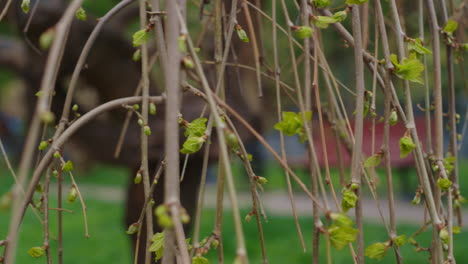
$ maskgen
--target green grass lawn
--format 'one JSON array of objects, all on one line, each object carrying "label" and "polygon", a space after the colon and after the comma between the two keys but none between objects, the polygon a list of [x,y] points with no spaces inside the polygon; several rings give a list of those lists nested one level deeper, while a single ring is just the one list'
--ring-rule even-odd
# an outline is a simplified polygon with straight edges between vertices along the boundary
[{"label": "green grass lawn", "polygon": [[[89,225],[91,236],[90,240],[84,237],[84,231],[83,220],[79,203],[65,205],[66,209],[74,210],[74,214],[64,213],[64,262],[68,264],[95,263],[131,263],[131,255],[129,238],[125,233],[126,228],[123,224],[123,218],[124,208],[122,204],[110,203],[93,200],[87,200]],[[268,223],[264,223],[267,255],[270,263],[311,263],[310,251],[312,234],[312,219],[307,217],[299,219],[308,249],[305,254],[300,246],[292,217],[282,217],[270,216]],[[45,258],[34,259],[26,253],[29,248],[42,245],[42,227],[35,217],[29,212],[26,216],[21,230],[19,247],[17,253],[18,259],[17,263],[45,263]],[[250,263],[261,263],[261,254],[255,220],[244,224],[247,246]],[[225,213],[223,239],[227,264],[233,260],[235,249],[235,234],[233,228],[232,213]],[[365,236],[366,244],[385,241],[387,237],[384,229],[380,224],[366,223],[365,228]],[[455,237],[455,253],[458,263],[468,263],[468,254],[465,253],[468,237],[464,233],[465,231]],[[405,245],[401,250],[406,263],[428,263],[426,252],[415,253],[410,245]],[[208,210],[203,214],[202,235],[210,235],[214,220],[214,210]],[[338,251],[332,249],[333,263],[351,263],[349,249]],[[0,238],[4,238],[7,233],[9,214],[3,210],[0,214]],[[418,226],[404,225],[398,225],[398,233],[409,235],[417,230]],[[57,235],[56,228],[57,224],[55,211],[51,211],[51,232],[53,236]],[[428,246],[430,239],[430,233],[425,233],[416,239],[424,246]],[[395,263],[393,254],[391,250],[381,263]],[[207,254],[212,263],[216,263],[216,252]],[[57,244],[53,239],[50,245],[55,252]],[[323,244],[321,255],[325,257],[325,248]],[[56,199],[52,199],[52,204],[56,204]],[[377,263],[368,259],[367,259],[368,263]],[[243,214],[248,212],[243,210]],[[325,264],[325,259],[321,262]]]}]

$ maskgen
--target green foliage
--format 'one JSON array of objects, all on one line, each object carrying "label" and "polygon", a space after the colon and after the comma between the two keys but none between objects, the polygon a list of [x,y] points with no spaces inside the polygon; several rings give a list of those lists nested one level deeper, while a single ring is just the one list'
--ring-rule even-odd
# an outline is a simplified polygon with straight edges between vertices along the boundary
[{"label": "green foliage", "polygon": [[256,175],[255,179],[258,184],[262,185],[268,183],[268,181],[265,177],[257,176]]},{"label": "green foliage", "polygon": [[75,15],[77,19],[82,21],[86,21],[87,17],[86,11],[81,7],[76,11]]},{"label": "green foliage", "polygon": [[356,194],[353,190],[349,189],[344,189],[343,192],[343,197],[341,205],[342,209],[345,213],[350,209],[355,207],[357,202],[358,198]]},{"label": "green foliage", "polygon": [[150,136],[152,133],[151,129],[148,125],[144,125],[143,127],[143,131],[146,136]]},{"label": "green foliage", "polygon": [[328,229],[328,233],[330,238],[331,245],[337,249],[338,250],[340,250],[344,248],[348,243],[353,243],[356,239],[357,235],[359,232],[358,230],[352,227],[348,226],[339,226],[334,224]]},{"label": "green foliage", "polygon": [[424,65],[417,59],[416,54],[412,53],[409,58],[405,58],[401,63],[398,62],[398,58],[395,54],[391,54],[390,58],[395,68],[394,72],[397,77],[413,82],[424,84],[423,80],[421,75],[424,70]]},{"label": "green foliage", "polygon": [[377,242],[379,243],[375,243],[366,248],[365,252],[365,256],[366,256],[372,259],[376,259],[376,260],[380,261],[384,258],[388,251],[390,247],[391,247],[389,242],[381,243],[383,242]]},{"label": "green foliage", "polygon": [[150,32],[145,29],[141,29],[134,33],[132,37],[133,41],[133,43],[132,41],[134,47],[138,47],[147,42],[149,38],[150,34]]},{"label": "green foliage", "polygon": [[152,238],[152,243],[149,248],[149,251],[155,253],[155,260],[156,262],[162,258],[163,256],[164,250],[165,232],[163,231],[164,232],[156,233],[154,234]]},{"label": "green foliage", "polygon": [[236,31],[238,36],[240,40],[246,43],[248,43],[250,41],[248,36],[246,32],[240,25],[236,25]]},{"label": "green foliage", "polygon": [[458,23],[456,21],[449,19],[446,24],[442,30],[444,32],[450,35],[452,35],[454,31],[455,32],[458,27]]},{"label": "green foliage", "polygon": [[69,203],[73,203],[76,199],[78,195],[77,193],[77,189],[73,186],[72,186],[69,191],[68,195],[67,200]]},{"label": "green foliage", "polygon": [[451,174],[454,168],[454,165],[456,160],[454,156],[449,152],[448,152],[446,157],[444,158],[443,163],[446,170],[447,174]]},{"label": "green foliage", "polygon": [[432,54],[432,51],[424,47],[420,38],[415,38],[417,39],[410,40],[408,43],[408,49],[410,52],[414,52],[420,55],[428,55]]},{"label": "green foliage", "polygon": [[[305,130],[303,122],[302,114],[301,112],[297,113],[291,112],[282,112],[282,121],[274,125],[274,128],[282,132],[288,136],[292,136],[298,134],[302,143],[307,139],[305,134]],[[307,123],[311,120],[312,114],[310,111],[305,111],[305,117]]]},{"label": "green foliage", "polygon": [[29,12],[30,8],[30,0],[23,0],[21,4],[21,8],[24,13],[27,14]]},{"label": "green foliage", "polygon": [[51,28],[42,33],[39,39],[39,45],[41,49],[46,50],[49,48],[53,41],[55,36],[55,28]]},{"label": "green foliage", "polygon": [[184,142],[181,150],[180,151],[181,153],[186,154],[191,154],[195,153],[200,150],[203,145],[203,144],[205,141],[206,140],[202,137],[190,136],[192,137],[187,138],[185,142]]},{"label": "green foliage", "polygon": [[192,259],[192,264],[209,264],[209,263],[208,259],[204,258],[206,257],[200,256],[194,256]]},{"label": "green foliage", "polygon": [[186,129],[184,133],[184,136],[189,137],[195,136],[196,137],[201,137],[205,134],[206,130],[206,126],[207,118],[197,118],[187,125]]},{"label": "green foliage", "polygon": [[155,215],[157,218],[158,224],[163,228],[171,228],[175,225],[174,224],[170,216],[169,217],[168,207],[165,205],[159,205],[155,210]]},{"label": "green foliage", "polygon": [[41,151],[46,149],[49,145],[48,141],[41,141],[38,147],[39,148],[37,149]]},{"label": "green foliage", "polygon": [[395,237],[393,241],[394,242],[396,246],[400,247],[404,245],[406,242],[406,237],[405,235],[402,235]]},{"label": "green foliage", "polygon": [[378,153],[371,156],[365,161],[364,166],[365,168],[376,167],[380,164],[382,159],[382,155],[379,153]]},{"label": "green foliage", "polygon": [[413,141],[411,137],[407,136],[403,136],[399,141],[400,153],[400,158],[404,158],[409,154],[412,152],[412,151],[416,146]]},{"label": "green foliage", "polygon": [[354,223],[350,217],[343,213],[332,213],[331,212],[330,217],[334,222],[335,225],[340,227],[345,226],[352,227]]},{"label": "green foliage", "polygon": [[346,11],[341,11],[334,13],[333,16],[314,16],[311,22],[316,26],[320,28],[327,28],[329,24],[340,22],[344,21],[346,19],[347,15]]},{"label": "green foliage", "polygon": [[312,3],[316,6],[314,7],[320,8],[324,8],[330,5],[331,3],[331,1],[329,0],[314,0]]},{"label": "green foliage", "polygon": [[126,232],[127,234],[132,235],[138,232],[139,230],[139,225],[138,223],[135,223],[131,224],[128,228]]},{"label": "green foliage", "polygon": [[295,33],[296,36],[301,39],[309,38],[312,36],[313,30],[311,27],[307,26],[294,26],[293,29]]},{"label": "green foliage", "polygon": [[179,36],[178,40],[178,44],[179,50],[181,53],[185,53],[187,52],[186,39],[187,39],[186,35],[183,34]]},{"label": "green foliage", "polygon": [[447,178],[444,178],[440,177],[437,181],[437,185],[441,190],[446,191],[449,189],[452,184],[451,180]]},{"label": "green foliage", "polygon": [[74,167],[72,162],[69,159],[64,165],[63,163],[62,170],[65,173],[73,171]]},{"label": "green foliage", "polygon": [[346,0],[345,3],[349,5],[354,4],[358,5],[368,2],[368,0]]},{"label": "green foliage", "polygon": [[396,111],[394,110],[392,110],[390,114],[389,118],[390,126],[391,124],[393,126],[397,124],[398,120],[398,116]]},{"label": "green foliage", "polygon": [[132,59],[135,63],[136,62],[140,61],[141,57],[141,51],[140,49],[136,49],[134,53],[133,54]]},{"label": "green foliage", "polygon": [[38,258],[42,257],[45,253],[45,249],[42,247],[34,247],[30,248],[27,252],[30,256],[34,258]]}]

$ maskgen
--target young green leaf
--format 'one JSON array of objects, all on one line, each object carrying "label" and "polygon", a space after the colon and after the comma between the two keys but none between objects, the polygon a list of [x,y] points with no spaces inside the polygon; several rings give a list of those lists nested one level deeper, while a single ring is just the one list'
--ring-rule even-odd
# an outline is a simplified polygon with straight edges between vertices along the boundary
[{"label": "young green leaf", "polygon": [[78,20],[85,21],[87,19],[87,15],[85,10],[81,7],[76,11],[75,15]]},{"label": "young green leaf", "polygon": [[328,232],[332,246],[339,250],[343,249],[348,243],[351,243],[355,241],[359,230],[356,229],[348,226],[342,226],[332,225],[328,230]]},{"label": "young green leaf", "polygon": [[236,29],[237,34],[240,40],[246,43],[248,43],[250,41],[248,36],[246,32],[240,25],[236,25],[235,29]]},{"label": "young green leaf", "polygon": [[150,33],[145,29],[141,29],[134,33],[132,37],[133,41],[133,46],[136,47],[140,46],[148,41]]},{"label": "young green leaf", "polygon": [[432,54],[432,51],[424,47],[420,38],[415,38],[417,39],[411,40],[408,43],[408,49],[410,52],[412,51],[417,53],[421,55],[428,55]]},{"label": "young green leaf", "polygon": [[407,136],[403,136],[399,141],[400,153],[400,158],[404,158],[409,154],[412,152],[412,151],[416,146],[413,141],[411,137]]},{"label": "young green leaf", "polygon": [[424,65],[419,61],[414,53],[412,53],[409,58],[405,58],[401,63],[399,63],[396,55],[394,54],[391,55],[390,58],[395,67],[394,73],[395,73],[397,77],[413,82],[424,84],[422,79],[421,74],[424,70]]},{"label": "young green leaf", "polygon": [[352,227],[354,223],[350,217],[343,213],[332,213],[331,212],[330,217],[334,222],[333,223],[337,226],[343,227],[342,226],[348,227]]},{"label": "young green leaf", "polygon": [[49,28],[49,29],[42,33],[39,39],[39,45],[41,49],[46,50],[49,48],[53,41],[55,36],[55,28]]},{"label": "young green leaf", "polygon": [[342,203],[341,202],[342,209],[345,213],[350,209],[355,207],[357,202],[358,198],[356,194],[353,190],[347,189],[346,188],[343,192],[343,196]]},{"label": "young green leaf", "polygon": [[335,19],[335,22],[340,22],[344,21],[347,17],[347,12],[345,11],[339,11],[335,13],[334,13],[332,17]]},{"label": "young green leaf", "polygon": [[136,49],[134,53],[133,54],[132,59],[135,63],[136,62],[140,61],[141,57],[141,51],[140,49]]},{"label": "young green leaf", "polygon": [[139,225],[138,223],[134,223],[130,225],[127,230],[126,233],[130,235],[137,233],[139,230]]},{"label": "young green leaf", "polygon": [[206,257],[198,256],[194,256],[192,259],[192,264],[209,264],[209,263],[208,259],[204,258]]},{"label": "young green leaf", "polygon": [[178,44],[179,50],[181,53],[185,53],[187,52],[186,39],[187,39],[186,35],[183,34],[179,36],[178,40]]},{"label": "young green leaf", "polygon": [[330,5],[331,3],[331,1],[329,0],[314,0],[312,3],[316,6],[314,7],[320,8],[324,8]]},{"label": "young green leaf", "polygon": [[398,120],[398,116],[396,111],[394,110],[392,110],[390,114],[389,118],[390,126],[391,124],[393,126],[397,124]]},{"label": "young green leaf", "polygon": [[41,141],[38,147],[39,150],[41,151],[46,149],[49,145],[48,141]]},{"label": "young green leaf", "polygon": [[449,19],[444,27],[442,31],[445,32],[449,34],[453,34],[453,33],[458,27],[458,23],[456,21]]},{"label": "young green leaf", "polygon": [[380,164],[382,159],[382,155],[378,153],[370,157],[365,161],[364,166],[365,168],[376,167]]},{"label": "young green leaf", "polygon": [[327,16],[316,16],[314,17],[313,18],[312,23],[316,26],[320,28],[328,28],[329,24],[331,24],[337,22],[336,18]]},{"label": "young green leaf", "polygon": [[64,173],[73,171],[74,167],[72,162],[70,160],[68,161],[64,164],[63,163],[62,170]]},{"label": "young green leaf", "polygon": [[395,237],[393,241],[394,241],[395,245],[397,245],[399,247],[403,246],[405,244],[406,240],[406,236],[405,235],[402,235]]},{"label": "young green leaf", "polygon": [[[288,136],[292,136],[298,134],[304,133],[304,127],[303,123],[302,114],[301,112],[297,113],[291,112],[282,112],[282,121],[274,125],[274,129],[281,131],[286,135]],[[305,114],[306,122],[309,122],[311,120],[312,114],[310,111],[306,111]]]},{"label": "young green leaf", "polygon": [[447,191],[449,189],[452,184],[451,180],[447,178],[442,178],[442,177],[437,180],[437,186],[443,191]]},{"label": "young green leaf", "polygon": [[195,153],[201,149],[205,140],[203,137],[191,136],[186,139],[186,140],[183,144],[182,148],[180,151],[181,153],[186,154],[191,154]]},{"label": "young green leaf", "polygon": [[36,258],[42,257],[45,253],[45,249],[42,247],[33,247],[31,248],[26,252],[31,256],[31,257]]},{"label": "young green leaf", "polygon": [[368,2],[368,0],[346,0],[345,3],[349,5],[354,4],[358,5]]},{"label": "young green leaf", "polygon": [[366,256],[372,259],[376,259],[376,260],[380,261],[384,258],[388,251],[390,247],[390,243],[386,242],[385,243],[379,242],[377,243],[375,243],[366,248],[365,252],[365,256]]},{"label": "young green leaf", "polygon": [[21,4],[21,8],[24,13],[27,14],[29,12],[30,8],[30,0],[23,0]]},{"label": "young green leaf", "polygon": [[207,118],[198,118],[189,123],[184,133],[184,136],[189,137],[195,136],[196,137],[201,137],[205,134]]},{"label": "young green leaf", "polygon": [[67,200],[69,203],[73,203],[76,200],[77,196],[77,190],[74,186],[72,187],[71,187],[69,192],[68,195]]},{"label": "young green leaf", "polygon": [[307,26],[295,26],[293,29],[297,37],[301,39],[309,38],[312,36],[313,30],[311,27]]},{"label": "young green leaf", "polygon": [[262,185],[268,183],[268,181],[265,177],[257,176],[256,175],[255,179],[257,183]]},{"label": "young green leaf", "polygon": [[149,251],[151,252],[155,252],[155,260],[156,262],[162,258],[163,257],[164,249],[165,237],[165,233],[164,231],[160,233],[155,233],[152,238],[152,243],[150,246]]}]

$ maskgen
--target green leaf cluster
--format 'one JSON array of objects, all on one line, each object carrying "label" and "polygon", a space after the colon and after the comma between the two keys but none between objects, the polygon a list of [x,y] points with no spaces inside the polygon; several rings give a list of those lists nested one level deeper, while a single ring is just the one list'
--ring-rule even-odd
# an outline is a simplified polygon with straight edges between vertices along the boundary
[{"label": "green leaf cluster", "polygon": [[163,204],[164,205],[159,205],[155,210],[155,216],[157,217],[157,221],[159,225],[163,228],[171,228],[175,225],[174,224],[170,216],[169,215],[168,208],[167,206]]},{"label": "green leaf cluster", "polygon": [[163,232],[157,233],[154,234],[152,238],[152,243],[149,248],[149,251],[155,253],[155,260],[156,262],[160,260],[163,256],[164,250],[165,234],[164,230]]},{"label": "green leaf cluster", "polygon": [[458,27],[458,23],[456,21],[449,19],[446,24],[442,30],[444,32],[450,35],[452,35],[454,31],[455,32]]},{"label": "green leaf cluster", "polygon": [[384,258],[391,246],[392,245],[388,242],[379,242],[375,243],[366,248],[365,252],[365,256],[366,256],[372,259],[376,259],[376,260],[380,261]]},{"label": "green leaf cluster", "polygon": [[134,47],[138,47],[147,42],[149,38],[150,34],[150,32],[145,29],[142,29],[135,32],[132,37],[132,42]]},{"label": "green leaf cluster", "polygon": [[327,230],[332,246],[339,250],[343,249],[347,244],[355,241],[359,231],[353,227],[354,223],[347,215],[340,213],[330,213],[330,217],[333,221],[333,223]]},{"label": "green leaf cluster", "polygon": [[21,4],[21,8],[24,13],[27,14],[29,12],[30,8],[30,0],[23,0]]},{"label": "green leaf cluster", "polygon": [[421,75],[424,70],[424,66],[414,53],[411,53],[409,58],[405,58],[400,64],[398,61],[397,55],[391,54],[390,58],[395,68],[394,72],[397,77],[413,82],[424,84],[423,80]]},{"label": "green leaf cluster", "polygon": [[75,15],[77,19],[82,21],[86,21],[87,17],[86,11],[81,7],[76,11]]},{"label": "green leaf cluster", "polygon": [[393,241],[394,242],[396,246],[400,247],[404,245],[406,242],[406,237],[405,235],[402,235],[395,237]]},{"label": "green leaf cluster", "polygon": [[74,167],[72,162],[69,159],[64,165],[63,163],[62,170],[62,171],[66,173],[66,172],[70,172],[73,171]]},{"label": "green leaf cluster", "polygon": [[428,55],[432,54],[432,51],[424,47],[420,38],[416,38],[409,41],[407,47],[408,45],[408,50],[411,52],[413,52],[420,55]]},{"label": "green leaf cluster", "polygon": [[350,209],[355,207],[357,202],[358,198],[356,194],[353,190],[345,188],[342,192],[343,192],[343,196],[341,204],[342,210],[346,213]]},{"label": "green leaf cluster", "polygon": [[295,33],[296,36],[301,39],[309,38],[312,36],[313,30],[311,27],[307,26],[295,26],[293,29]]},{"label": "green leaf cluster", "polygon": [[376,153],[378,154],[375,154],[366,159],[364,166],[365,168],[376,167],[380,164],[382,159],[382,154],[380,153]]},{"label": "green leaf cluster", "polygon": [[179,151],[184,154],[191,154],[195,153],[200,150],[206,140],[204,136],[206,131],[206,126],[207,118],[198,118],[187,124],[184,134],[187,138],[183,144],[182,149]]},{"label": "green leaf cluster", "polygon": [[36,258],[42,257],[45,253],[45,249],[42,247],[33,247],[31,248],[26,252],[31,256],[31,257]]},{"label": "green leaf cluster", "polygon": [[314,16],[311,22],[316,26],[320,28],[327,28],[329,25],[330,24],[344,21],[346,19],[347,15],[346,11],[339,11],[330,16]]},{"label": "green leaf cluster", "polygon": [[400,154],[400,158],[404,158],[409,154],[412,152],[412,151],[416,146],[413,141],[411,137],[407,136],[403,136],[399,141]]},{"label": "green leaf cluster", "polygon": [[315,0],[311,3],[313,3],[315,7],[320,8],[324,8],[330,5],[331,3],[331,1],[329,0]]},{"label": "green leaf cluster", "polygon": [[200,256],[194,256],[192,259],[192,264],[209,264],[209,263],[208,259],[204,258],[206,257]]},{"label": "green leaf cluster", "polygon": [[354,4],[358,5],[368,2],[368,0],[346,0],[345,3],[349,5]]},{"label": "green leaf cluster", "polygon": [[[291,112],[282,112],[282,121],[274,125],[274,128],[284,133],[285,135],[290,136],[299,135],[301,143],[307,139],[306,137],[304,125],[302,116],[302,112],[297,113]],[[306,110],[305,115],[306,122],[310,121],[312,116],[312,112]]]},{"label": "green leaf cluster", "polygon": [[452,170],[453,172],[455,161],[456,161],[454,156],[449,152],[445,158],[444,157],[443,163],[446,170],[447,174],[451,174]]},{"label": "green leaf cluster", "polygon": [[437,181],[437,185],[441,190],[446,191],[449,189],[452,184],[451,180],[447,178],[444,178],[440,177]]}]

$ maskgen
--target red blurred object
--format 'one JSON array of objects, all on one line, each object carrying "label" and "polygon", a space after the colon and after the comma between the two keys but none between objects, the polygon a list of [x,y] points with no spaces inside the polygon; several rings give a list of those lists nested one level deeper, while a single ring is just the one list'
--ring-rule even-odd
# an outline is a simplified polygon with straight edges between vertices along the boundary
[{"label": "red blurred object", "polygon": [[[390,153],[392,167],[397,168],[404,168],[414,166],[414,158],[411,154],[404,158],[400,158],[399,139],[405,135],[406,128],[400,120],[396,125],[390,127],[389,149]],[[375,136],[374,151],[372,151],[372,132],[373,124],[372,120],[367,118],[364,122],[363,139],[363,150],[366,158],[372,154],[380,151],[383,140],[384,127],[384,123],[376,120],[375,125]],[[325,141],[329,167],[335,167],[339,166],[339,162],[336,145],[337,144],[334,133],[328,122],[324,122]],[[314,133],[313,140],[319,163],[321,167],[325,167],[325,154],[323,150],[323,146],[318,121],[314,125]],[[427,137],[426,125],[424,116],[415,116],[415,123],[419,138],[420,144],[425,148]],[[351,154],[340,141],[340,146],[344,165],[349,166],[351,162]],[[303,166],[307,166],[309,162],[308,157],[303,157],[298,160],[290,160],[292,164]],[[354,124],[351,120],[351,127],[354,131]],[[434,127],[433,122],[431,122],[431,131]]]}]

